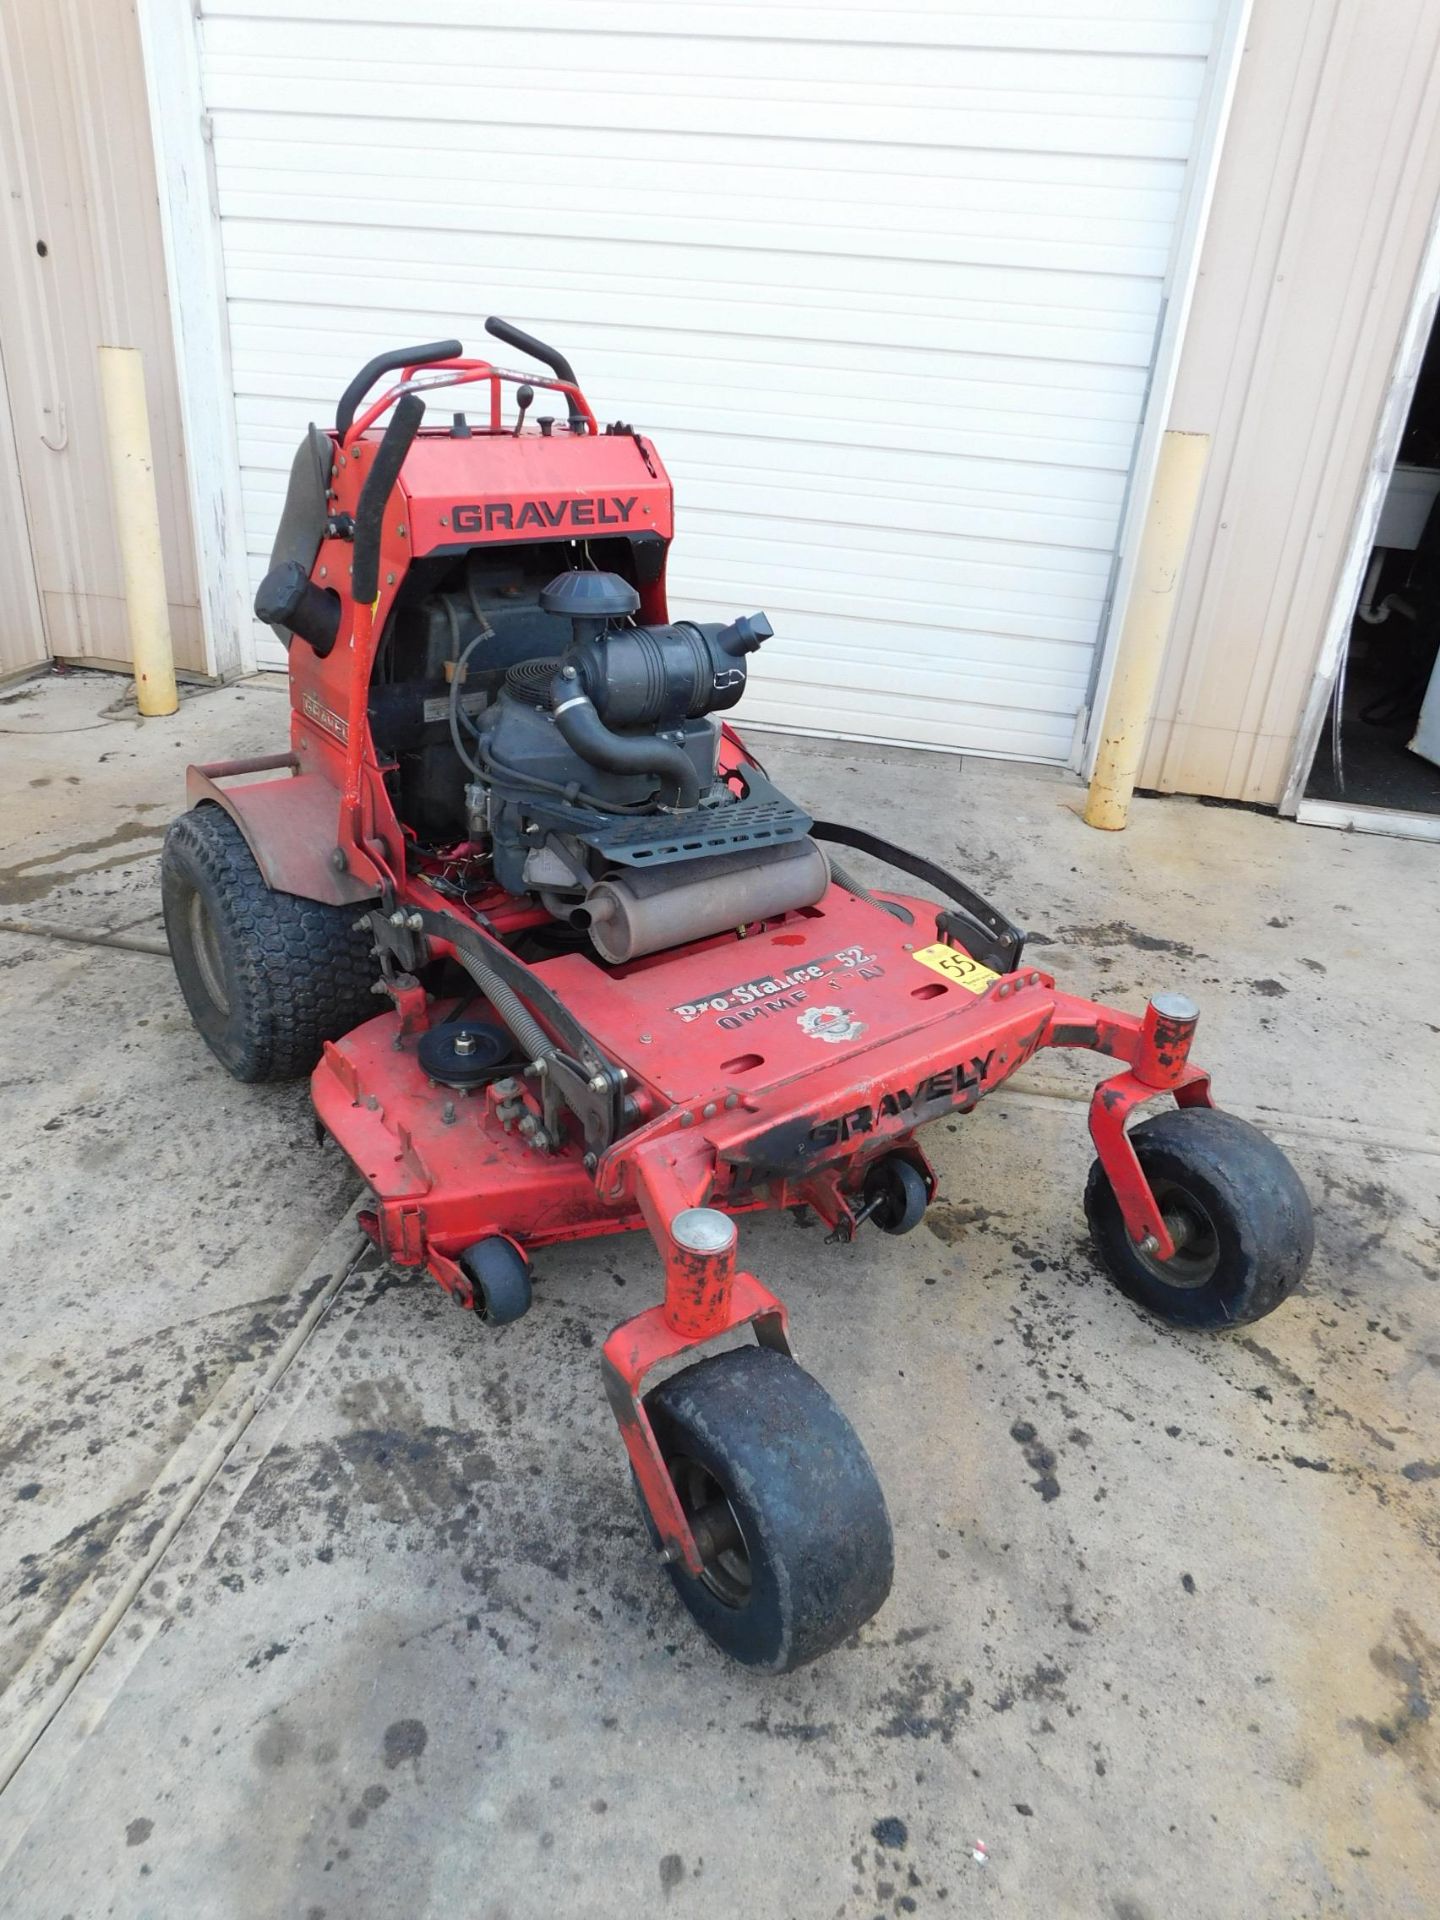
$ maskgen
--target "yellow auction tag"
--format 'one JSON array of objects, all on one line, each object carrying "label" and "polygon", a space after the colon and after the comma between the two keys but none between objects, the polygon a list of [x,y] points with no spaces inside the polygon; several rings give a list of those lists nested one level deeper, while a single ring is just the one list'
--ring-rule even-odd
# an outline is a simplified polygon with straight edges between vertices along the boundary
[{"label": "yellow auction tag", "polygon": [[916,951],[912,957],[918,962],[975,994],[982,994],[1001,976],[964,953],[944,943],[938,943]]}]

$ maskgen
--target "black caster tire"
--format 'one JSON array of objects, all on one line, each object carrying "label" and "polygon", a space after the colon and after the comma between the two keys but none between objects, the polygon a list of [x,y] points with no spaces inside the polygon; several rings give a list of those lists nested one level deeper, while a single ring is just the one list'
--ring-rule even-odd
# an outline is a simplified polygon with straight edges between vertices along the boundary
[{"label": "black caster tire", "polygon": [[873,1616],[888,1596],[893,1574],[893,1539],[885,1501],[871,1462],[854,1429],[822,1387],[785,1354],[753,1346],[707,1358],[660,1384],[645,1401],[661,1449],[707,1562],[705,1576],[696,1578],[678,1561],[667,1568],[682,1603],[714,1645],[740,1663],[772,1672],[789,1672],[834,1649]]},{"label": "black caster tire", "polygon": [[524,1255],[507,1239],[498,1235],[478,1241],[459,1256],[458,1263],[474,1288],[474,1310],[477,1318],[491,1325],[504,1325],[518,1320],[529,1310],[533,1298],[529,1264]]},{"label": "black caster tire", "polygon": [[199,1035],[235,1079],[250,1083],[293,1079],[314,1070],[326,1041],[337,1039],[380,1011],[370,990],[377,973],[368,934],[353,931],[358,909],[309,900],[269,888],[238,826],[219,806],[206,802],[174,820],[167,832],[161,857],[161,893],[166,935],[180,988]]},{"label": "black caster tire", "polygon": [[1097,1251],[1115,1285],[1132,1300],[1174,1326],[1217,1330],[1252,1323],[1273,1311],[1300,1283],[1313,1251],[1314,1229],[1310,1199],[1288,1158],[1263,1133],[1235,1115],[1198,1107],[1167,1111],[1143,1122],[1131,1132],[1136,1153],[1178,1247],[1169,1262],[1150,1257],[1131,1241],[1110,1183],[1098,1159],[1092,1166],[1085,1196],[1086,1213]]},{"label": "black caster tire", "polygon": [[871,1222],[889,1235],[907,1234],[920,1224],[927,1208],[930,1196],[924,1177],[910,1161],[892,1155],[876,1163],[866,1174],[863,1187],[865,1205],[875,1202],[874,1210],[868,1216]]}]

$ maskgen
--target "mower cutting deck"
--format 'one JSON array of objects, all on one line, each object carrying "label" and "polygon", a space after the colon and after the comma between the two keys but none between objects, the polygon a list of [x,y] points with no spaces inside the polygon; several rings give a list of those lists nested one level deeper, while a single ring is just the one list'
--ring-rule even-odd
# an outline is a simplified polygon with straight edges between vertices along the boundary
[{"label": "mower cutting deck", "polygon": [[[917,1226],[936,1188],[917,1130],[972,1107],[1046,1047],[1090,1048],[1120,1063],[1093,1094],[1087,1211],[1098,1252],[1120,1289],[1174,1325],[1223,1328],[1266,1314],[1300,1281],[1312,1246],[1309,1200],[1285,1157],[1254,1128],[1213,1108],[1207,1075],[1188,1059],[1197,1009],[1162,993],[1137,1017],[1070,997],[1023,958],[1023,935],[962,881],[903,848],[809,817],[772,786],[739,737],[714,717],[743,693],[747,659],[771,634],[763,614],[711,628],[665,618],[671,491],[653,446],[624,424],[599,430],[563,356],[494,319],[487,329],[553,370],[548,380],[465,359],[455,341],[380,356],[346,390],[333,436],[312,428],[297,457],[272,567],[256,603],[290,645],[291,752],[190,773],[191,810],[170,829],[162,868],[166,923],[181,985],[202,1035],[239,1079],[312,1072],[316,1112],[374,1193],[363,1223],[391,1262],[428,1269],[460,1303],[493,1324],[516,1320],[530,1306],[530,1255],[550,1242],[647,1229],[664,1265],[663,1300],[610,1333],[602,1369],[653,1541],[684,1603],[711,1640],[744,1662],[783,1671],[836,1646],[877,1610],[891,1585],[892,1543],[884,1500],[859,1437],[790,1353],[784,1306],[738,1261],[736,1216],[761,1207],[809,1207],[845,1242],[868,1223],[897,1234]],[[421,433],[420,387],[484,385],[489,419]],[[868,891],[824,853],[824,844],[858,847],[942,896]],[[567,419],[527,420],[537,386],[561,395]],[[710,1342],[743,1326],[757,1344],[701,1358]],[[402,380],[356,420],[364,394],[388,370]],[[1128,1131],[1134,1108],[1164,1096],[1172,1107]],[[518,388],[514,422],[501,417],[504,384]]]}]

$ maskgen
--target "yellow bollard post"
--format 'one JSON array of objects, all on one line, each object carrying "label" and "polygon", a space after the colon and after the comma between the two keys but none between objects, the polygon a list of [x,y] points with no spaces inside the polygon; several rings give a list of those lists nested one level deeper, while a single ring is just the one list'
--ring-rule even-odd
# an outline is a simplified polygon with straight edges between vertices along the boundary
[{"label": "yellow bollard post", "polygon": [[1164,434],[1151,498],[1143,527],[1135,577],[1118,646],[1116,665],[1106,706],[1100,747],[1083,814],[1086,824],[1104,830],[1122,830],[1126,825],[1176,601],[1176,588],[1190,538],[1210,442],[1210,435],[1172,430]]},{"label": "yellow bollard post", "polygon": [[178,709],[158,505],[155,488],[142,355],[134,348],[100,346],[98,350],[111,473],[114,522],[121,555],[137,704],[141,716],[168,716]]}]

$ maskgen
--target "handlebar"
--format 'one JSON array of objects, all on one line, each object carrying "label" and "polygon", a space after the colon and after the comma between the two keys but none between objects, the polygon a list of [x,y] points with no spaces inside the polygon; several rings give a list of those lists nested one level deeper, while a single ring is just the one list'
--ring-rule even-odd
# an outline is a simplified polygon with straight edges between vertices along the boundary
[{"label": "handlebar", "polygon": [[[492,315],[485,320],[485,330],[494,337],[550,367],[560,381],[578,390],[578,385],[572,365],[563,354],[502,318]],[[584,432],[584,419],[573,393],[567,396],[570,423],[573,431]]]},{"label": "handlebar", "polygon": [[489,362],[467,358],[459,340],[440,341],[414,347],[386,351],[370,360],[347,385],[336,408],[336,433],[342,447],[365,431],[395,398],[396,389],[366,410],[357,427],[356,411],[367,392],[383,373],[400,371],[403,391],[415,373],[424,368],[435,368],[438,376],[422,383],[428,386],[459,385],[486,378],[491,384],[492,430],[499,430],[500,380],[525,381],[563,394],[572,433],[598,432],[596,420],[581,392],[571,364],[562,353],[496,315],[485,321],[486,332],[550,367],[556,377],[547,381],[494,368]]},{"label": "handlebar", "polygon": [[337,406],[335,430],[343,443],[352,424],[357,406],[368,390],[383,373],[426,365],[457,358],[463,354],[462,344],[457,340],[446,340],[404,349],[394,349],[376,356],[361,369],[346,387]]},{"label": "handlebar", "polygon": [[406,393],[399,399],[361,490],[355,514],[352,566],[352,595],[356,602],[368,604],[375,600],[378,590],[379,559],[385,507],[425,413],[425,404],[416,393]]}]

